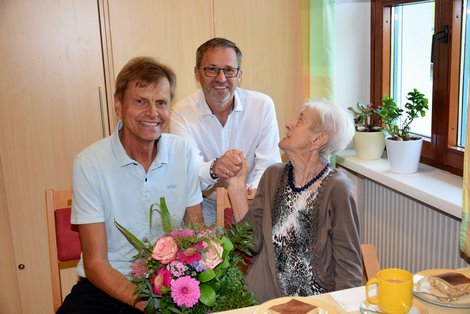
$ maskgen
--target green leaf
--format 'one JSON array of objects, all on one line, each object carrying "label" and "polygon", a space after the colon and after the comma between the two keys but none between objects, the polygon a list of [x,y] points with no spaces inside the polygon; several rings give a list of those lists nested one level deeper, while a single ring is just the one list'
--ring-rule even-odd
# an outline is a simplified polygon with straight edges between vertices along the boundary
[{"label": "green leaf", "polygon": [[161,197],[160,200],[160,210],[162,222],[163,229],[165,233],[165,234],[169,234],[173,229],[172,220],[167,206],[166,203],[165,197]]},{"label": "green leaf", "polygon": [[199,272],[198,279],[201,282],[207,282],[215,278],[215,272],[211,269],[206,269],[206,270],[200,273]]},{"label": "green leaf", "polygon": [[200,287],[200,296],[199,300],[204,304],[210,307],[215,305],[216,299],[216,294],[213,288],[209,285],[205,284],[201,284]]},{"label": "green leaf", "polygon": [[230,265],[230,258],[228,257],[226,258],[224,258],[222,262],[219,266],[220,268],[224,269],[229,267]]},{"label": "green leaf", "polygon": [[230,239],[225,236],[222,236],[221,241],[221,246],[222,246],[224,250],[223,252],[223,256],[221,257],[225,258],[234,248],[234,246],[233,244],[230,240]]},{"label": "green leaf", "polygon": [[231,264],[227,265],[221,264],[216,268],[215,276],[216,274],[216,279],[218,280],[225,274],[227,269],[230,265]]},{"label": "green leaf", "polygon": [[140,251],[145,250],[146,248],[145,244],[134,235],[128,230],[123,226],[119,224],[115,219],[114,222],[114,223],[119,230],[121,231],[131,244],[135,247]]}]

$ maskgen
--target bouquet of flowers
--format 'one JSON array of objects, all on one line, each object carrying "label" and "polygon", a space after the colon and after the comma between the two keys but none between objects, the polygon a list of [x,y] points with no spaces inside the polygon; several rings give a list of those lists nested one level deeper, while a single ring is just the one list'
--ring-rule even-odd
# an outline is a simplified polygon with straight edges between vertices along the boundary
[{"label": "bouquet of flowers", "polygon": [[[252,247],[251,235],[252,227],[247,223],[236,224],[227,229],[216,226],[205,228],[190,226],[183,228],[175,228],[173,224],[163,196],[160,200],[160,211],[163,227],[166,235],[159,238],[153,243],[147,240],[141,241],[119,223],[115,222],[116,226],[137,249],[138,253],[133,257],[131,269],[131,281],[136,284],[139,298],[147,301],[145,307],[146,313],[203,313],[214,312],[255,305],[252,293],[246,290],[243,274],[239,268],[239,263],[244,263],[243,254],[249,255]],[[150,209],[150,221],[152,221],[153,205]]]}]

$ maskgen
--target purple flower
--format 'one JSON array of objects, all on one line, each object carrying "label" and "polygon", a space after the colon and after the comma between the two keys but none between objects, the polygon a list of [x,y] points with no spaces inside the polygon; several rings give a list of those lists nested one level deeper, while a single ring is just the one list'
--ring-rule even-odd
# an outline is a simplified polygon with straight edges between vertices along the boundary
[{"label": "purple flower", "polygon": [[205,264],[200,262],[201,261],[198,261],[194,262],[190,264],[197,272],[201,272],[207,269],[207,268]]},{"label": "purple flower", "polygon": [[172,282],[171,289],[171,296],[174,302],[180,307],[184,305],[189,308],[193,306],[198,302],[200,295],[199,285],[199,281],[189,276],[184,276],[179,278]]}]

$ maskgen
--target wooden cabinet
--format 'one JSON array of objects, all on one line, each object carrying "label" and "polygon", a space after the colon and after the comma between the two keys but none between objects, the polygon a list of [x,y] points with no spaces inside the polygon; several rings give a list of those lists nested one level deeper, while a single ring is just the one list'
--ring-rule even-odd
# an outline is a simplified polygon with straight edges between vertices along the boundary
[{"label": "wooden cabinet", "polygon": [[77,0],[73,1],[41,0],[32,1],[2,0],[0,4],[0,158],[1,162],[0,195],[1,216],[0,227],[1,231],[10,230],[10,236],[0,238],[2,248],[6,247],[11,254],[2,254],[1,260],[11,263],[1,269],[2,274],[0,284],[1,298],[19,300],[21,312],[18,305],[0,302],[0,313],[52,313],[52,304],[46,224],[44,190],[48,188],[71,188],[71,168],[74,155],[107,133],[106,102],[98,96],[104,85],[104,80],[99,17],[96,0]]},{"label": "wooden cabinet", "polygon": [[269,94],[275,101],[281,133],[284,133],[285,122],[295,117],[303,99],[302,94],[300,52],[300,8],[297,2],[281,0],[142,0],[138,1],[124,0],[0,0],[0,239],[0,273],[0,313],[51,313],[52,307],[45,210],[44,189],[63,189],[71,187],[71,169],[74,156],[84,148],[114,130],[115,122],[112,104],[106,101],[113,92],[114,77],[129,59],[136,56],[153,56],[172,67],[177,75],[176,101],[199,88],[194,80],[195,51],[200,44],[215,36],[226,37],[235,41],[244,53],[242,86]]}]

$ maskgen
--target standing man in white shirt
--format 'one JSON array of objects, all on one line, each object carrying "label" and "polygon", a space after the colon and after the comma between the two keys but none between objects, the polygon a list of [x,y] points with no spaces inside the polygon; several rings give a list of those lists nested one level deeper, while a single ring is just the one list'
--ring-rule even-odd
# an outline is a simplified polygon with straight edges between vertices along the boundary
[{"label": "standing man in white shirt", "polygon": [[202,89],[188,96],[177,103],[173,108],[170,118],[169,128],[170,132],[190,139],[199,151],[200,168],[199,173],[201,188],[204,192],[203,213],[206,226],[215,222],[215,197],[214,186],[226,185],[224,180],[235,175],[242,169],[242,153],[246,158],[250,170],[247,180],[247,193],[256,188],[265,169],[271,164],[281,162],[280,152],[277,144],[279,140],[279,132],[273,100],[268,96],[260,92],[243,89],[239,87],[242,77],[241,63],[242,53],[235,43],[225,38],[213,38],[201,45],[196,51],[196,65],[194,69],[195,77],[200,84]]}]

